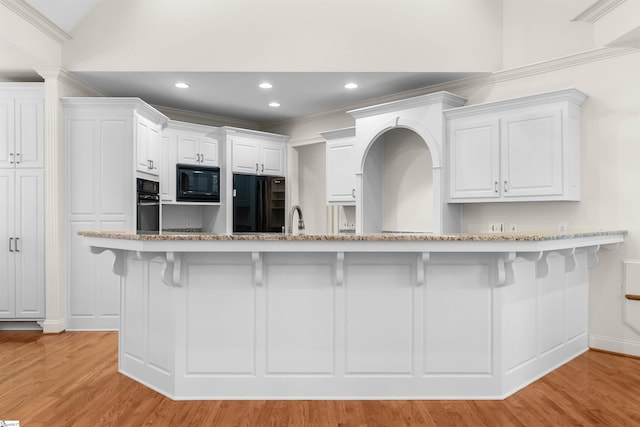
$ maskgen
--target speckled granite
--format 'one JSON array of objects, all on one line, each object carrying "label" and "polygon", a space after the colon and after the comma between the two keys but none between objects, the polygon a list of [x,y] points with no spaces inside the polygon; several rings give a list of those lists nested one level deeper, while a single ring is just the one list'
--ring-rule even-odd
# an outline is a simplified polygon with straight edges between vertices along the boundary
[{"label": "speckled granite", "polygon": [[202,233],[191,233],[177,234],[173,232],[167,235],[145,234],[137,234],[128,232],[108,231],[82,231],[78,233],[80,236],[132,240],[201,241],[327,241],[542,241],[589,237],[619,235],[624,235],[628,232],[621,230],[607,231],[599,230],[577,230],[564,233],[550,232],[510,233],[484,234],[433,234],[391,233],[360,235],[305,235],[267,234],[250,234],[222,235]]}]

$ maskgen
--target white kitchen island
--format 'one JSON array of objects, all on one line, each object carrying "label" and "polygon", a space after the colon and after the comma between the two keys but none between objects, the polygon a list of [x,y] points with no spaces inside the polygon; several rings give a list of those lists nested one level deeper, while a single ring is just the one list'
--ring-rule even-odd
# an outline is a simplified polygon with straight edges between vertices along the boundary
[{"label": "white kitchen island", "polygon": [[361,236],[219,235],[194,234],[159,236],[108,232],[83,232],[85,242],[95,254],[112,252],[114,272],[121,276],[121,318],[119,344],[119,371],[172,399],[502,399],[588,349],[588,268],[595,265],[600,247],[622,243],[624,231],[562,234],[431,235],[393,234]]}]

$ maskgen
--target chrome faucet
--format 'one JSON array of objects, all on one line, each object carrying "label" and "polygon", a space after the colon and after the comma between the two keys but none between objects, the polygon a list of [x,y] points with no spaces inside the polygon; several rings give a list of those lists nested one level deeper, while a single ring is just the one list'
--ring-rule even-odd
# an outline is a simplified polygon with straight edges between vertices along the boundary
[{"label": "chrome faucet", "polygon": [[298,223],[298,230],[304,230],[305,226],[303,218],[303,214],[301,209],[299,205],[296,205],[291,208],[289,215],[288,228],[288,232],[290,235],[293,231],[293,219],[295,211],[299,212],[298,213],[299,218]]}]

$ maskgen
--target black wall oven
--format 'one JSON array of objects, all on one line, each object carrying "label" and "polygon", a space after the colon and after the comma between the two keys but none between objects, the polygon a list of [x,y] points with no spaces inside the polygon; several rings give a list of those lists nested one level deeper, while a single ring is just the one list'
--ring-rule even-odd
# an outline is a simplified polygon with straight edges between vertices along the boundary
[{"label": "black wall oven", "polygon": [[138,233],[153,234],[158,234],[160,230],[160,209],[159,186],[158,182],[137,178],[137,224],[136,228]]},{"label": "black wall oven", "polygon": [[220,203],[220,169],[217,167],[207,167],[192,165],[176,164],[176,201],[211,202]]}]

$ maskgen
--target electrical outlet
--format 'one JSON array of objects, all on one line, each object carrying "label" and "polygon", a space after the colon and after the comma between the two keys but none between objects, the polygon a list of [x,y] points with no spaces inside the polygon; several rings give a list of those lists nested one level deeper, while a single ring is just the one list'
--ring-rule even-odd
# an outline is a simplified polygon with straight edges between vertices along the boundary
[{"label": "electrical outlet", "polygon": [[504,223],[497,222],[499,223],[490,223],[489,226],[489,232],[492,233],[500,233],[504,232]]}]

